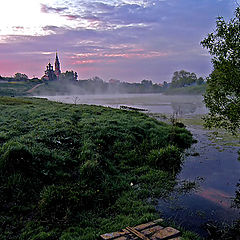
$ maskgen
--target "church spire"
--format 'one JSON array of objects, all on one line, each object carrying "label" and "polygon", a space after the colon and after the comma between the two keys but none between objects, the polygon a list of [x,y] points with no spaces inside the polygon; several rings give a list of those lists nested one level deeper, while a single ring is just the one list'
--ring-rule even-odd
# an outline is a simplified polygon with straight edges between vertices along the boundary
[{"label": "church spire", "polygon": [[59,79],[59,77],[61,73],[60,66],[60,62],[59,61],[57,52],[56,51],[55,65],[55,74],[57,78],[58,81]]}]

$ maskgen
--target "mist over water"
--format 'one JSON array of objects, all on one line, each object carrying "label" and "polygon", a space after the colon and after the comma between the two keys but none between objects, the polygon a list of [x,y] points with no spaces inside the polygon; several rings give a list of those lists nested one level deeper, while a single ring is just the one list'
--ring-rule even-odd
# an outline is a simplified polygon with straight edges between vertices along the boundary
[{"label": "mist over water", "polygon": [[203,103],[203,98],[201,95],[189,96],[191,95],[179,96],[171,96],[162,94],[157,94],[99,94],[83,95],[45,96],[40,96],[50,100],[73,104],[82,104],[99,105],[108,107],[119,108],[123,105],[126,106],[147,109],[151,113],[157,113],[170,114],[177,113],[180,115],[205,114],[207,110]]}]

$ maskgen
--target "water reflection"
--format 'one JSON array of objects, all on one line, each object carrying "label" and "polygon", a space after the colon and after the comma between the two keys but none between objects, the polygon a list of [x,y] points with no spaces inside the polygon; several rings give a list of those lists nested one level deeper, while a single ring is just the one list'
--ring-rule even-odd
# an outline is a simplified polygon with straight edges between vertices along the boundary
[{"label": "water reflection", "polygon": [[[187,194],[177,194],[173,193],[172,198],[168,201],[162,200],[160,199],[157,207],[161,212],[164,208],[163,216],[167,218],[171,218],[176,222],[183,225],[189,229],[197,232],[203,236],[207,236],[207,233],[202,226],[208,222],[213,222],[220,225],[229,224],[240,217],[238,209],[232,207],[234,197],[239,200],[240,196],[240,192],[236,191],[236,183],[239,182],[240,165],[240,161],[238,161],[238,147],[225,147],[223,151],[219,151],[219,147],[217,144],[213,144],[208,135],[209,131],[197,128],[190,128],[190,130],[198,141],[189,152],[198,152],[199,156],[187,155],[181,172],[178,176],[179,181],[186,179],[190,181],[196,181],[197,177],[203,179],[198,190]],[[237,194],[239,194],[238,198],[236,198]]]},{"label": "water reflection", "polygon": [[231,195],[219,190],[212,188],[202,188],[201,191],[200,191],[195,194],[218,205],[225,208],[230,208],[232,204],[231,201],[232,196]]},{"label": "water reflection", "polygon": [[199,102],[198,104],[196,103],[179,103],[173,102],[172,101],[171,106],[173,110],[173,113],[179,115],[194,114],[196,112],[197,108],[201,108],[202,106]]}]

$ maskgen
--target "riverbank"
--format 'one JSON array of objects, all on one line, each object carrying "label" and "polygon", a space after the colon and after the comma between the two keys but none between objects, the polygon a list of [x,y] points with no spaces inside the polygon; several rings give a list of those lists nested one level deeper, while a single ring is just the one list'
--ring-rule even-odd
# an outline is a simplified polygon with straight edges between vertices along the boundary
[{"label": "riverbank", "polygon": [[165,90],[164,93],[166,95],[203,95],[205,93],[207,84],[201,84],[203,85],[192,86],[177,88],[171,88],[171,87]]},{"label": "riverbank", "polygon": [[[159,210],[164,209],[163,218],[172,219],[178,225],[184,226],[189,230],[199,233],[203,237],[209,237],[209,231],[216,235],[212,239],[236,239],[240,235],[239,230],[239,224],[240,212],[236,203],[240,202],[238,185],[239,181],[240,164],[238,152],[240,148],[239,135],[234,136],[223,130],[216,129],[212,130],[208,130],[203,127],[202,115],[189,116],[179,117],[178,120],[186,125],[188,130],[190,130],[194,138],[199,141],[186,152],[185,160],[182,167],[182,171],[178,174],[177,178],[180,183],[187,180],[195,184],[193,190],[186,193],[180,193],[177,189],[173,191],[170,197],[167,201],[163,200],[159,200],[158,205]],[[161,115],[155,114],[155,117],[164,118],[165,120],[171,116]]]},{"label": "riverbank", "polygon": [[[17,98],[0,97],[0,115],[0,193],[2,197],[0,201],[0,226],[1,238],[22,239],[95,239],[102,233],[118,230],[129,225],[135,225],[150,221],[159,217],[154,208],[155,199],[168,196],[176,184],[176,175],[181,169],[183,150],[191,145],[193,141],[191,133],[183,128],[176,127],[153,119],[141,113],[114,109],[103,107],[50,102],[45,99]],[[183,239],[196,239],[193,234],[187,233]]]},{"label": "riverbank", "polygon": [[[186,125],[194,133],[194,138],[200,140],[191,150],[186,157],[185,163],[182,170],[184,172],[187,167],[187,163],[191,163],[195,170],[194,172],[190,170],[185,172],[195,175],[188,181],[184,181],[193,175],[185,175],[185,179],[178,181],[180,188],[176,190],[176,195],[186,194],[187,189],[187,195],[191,201],[186,203],[186,207],[191,207],[197,206],[193,212],[190,208],[188,217],[184,217],[184,224],[182,224],[181,215],[177,225],[188,226],[193,222],[193,216],[197,219],[200,217],[205,223],[209,221],[206,214],[201,214],[207,209],[207,213],[212,213],[212,209],[218,208],[218,203],[200,200],[196,200],[193,196],[194,190],[196,186],[201,186],[202,177],[194,179],[199,176],[198,171],[201,172],[202,166],[206,167],[206,172],[210,176],[205,176],[206,180],[203,184],[208,184],[208,178],[215,175],[222,176],[222,179],[227,179],[231,176],[238,177],[238,173],[234,175],[231,172],[231,163],[233,170],[238,171],[239,166],[237,150],[232,151],[230,144],[234,147],[238,147],[239,137],[234,138],[233,136],[225,132],[220,131],[217,136],[217,130],[204,130],[203,125],[202,115],[208,112],[204,106],[201,96],[187,96],[181,95],[167,96],[160,94],[120,94],[118,95],[97,95],[75,96],[65,96],[47,97],[52,100],[57,101],[66,102],[79,104],[83,103],[108,106],[118,108],[123,104],[131,107],[148,109],[148,115],[162,121],[166,121],[170,123],[170,118],[175,121],[173,116]],[[232,220],[239,218],[235,214],[233,218],[231,213],[224,214],[224,211],[214,215],[216,221],[220,223],[225,222],[231,223]],[[238,180],[232,178],[231,185],[229,182],[227,185],[231,187],[228,191],[228,196],[235,198],[236,185]],[[195,230],[202,234],[206,234],[206,228],[200,224],[195,222],[196,226]],[[161,213],[168,218],[172,218],[171,214],[166,214],[167,208],[161,207]],[[221,175],[225,169],[220,167],[229,163],[228,170],[225,175]],[[203,143],[204,146],[200,147],[201,152],[195,149],[197,145]],[[174,205],[172,212],[172,216],[178,212]],[[213,151],[214,154],[204,158],[204,155]],[[188,158],[193,158],[193,161],[188,161]],[[231,151],[226,155],[224,151]],[[212,163],[217,163],[213,167]],[[211,215],[209,219],[213,219]],[[216,186],[211,186],[212,189]],[[225,182],[223,185],[227,186]]]}]

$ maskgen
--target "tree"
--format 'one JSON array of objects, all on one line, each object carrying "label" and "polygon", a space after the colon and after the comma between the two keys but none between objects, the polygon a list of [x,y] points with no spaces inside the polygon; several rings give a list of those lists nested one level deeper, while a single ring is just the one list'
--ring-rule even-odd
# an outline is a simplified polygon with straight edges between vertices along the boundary
[{"label": "tree", "polygon": [[201,77],[199,77],[196,82],[198,84],[196,85],[200,85],[204,84],[204,79]]},{"label": "tree", "polygon": [[206,105],[210,112],[205,118],[206,127],[217,127],[224,128],[236,134],[240,127],[240,8],[238,7],[235,12],[235,16],[227,22],[222,17],[218,17],[216,23],[216,30],[212,33],[208,34],[208,37],[204,39],[201,43],[203,47],[208,49],[211,56],[214,70],[207,79],[207,87],[204,99]]},{"label": "tree", "polygon": [[78,76],[77,72],[74,72],[74,80],[77,81],[78,77]]},{"label": "tree", "polygon": [[192,84],[196,82],[197,81],[197,77],[195,73],[191,73],[184,70],[180,70],[182,71],[177,72],[179,71],[174,72],[172,79],[171,87],[176,88],[184,87]]},{"label": "tree", "polygon": [[141,81],[141,84],[148,87],[151,87],[153,84],[151,80],[145,80],[145,79]]},{"label": "tree", "polygon": [[72,81],[77,80],[78,75],[76,74],[78,73],[72,71],[72,70],[70,71],[66,71],[65,73],[61,73],[60,78],[60,80],[67,81]]},{"label": "tree", "polygon": [[16,73],[14,76],[15,79],[18,80],[24,80],[28,79],[28,76],[25,74],[20,73]]}]

